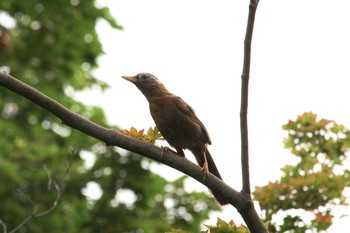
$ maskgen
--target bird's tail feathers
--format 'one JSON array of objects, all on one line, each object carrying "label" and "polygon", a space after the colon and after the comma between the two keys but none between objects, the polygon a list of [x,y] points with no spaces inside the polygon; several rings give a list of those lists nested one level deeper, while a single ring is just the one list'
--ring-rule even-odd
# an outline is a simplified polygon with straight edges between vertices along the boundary
[{"label": "bird's tail feathers", "polygon": [[216,176],[217,177],[222,180],[221,176],[212,157],[207,148],[206,149],[205,154],[208,165],[209,172]]},{"label": "bird's tail feathers", "polygon": [[[222,180],[221,176],[212,157],[207,148],[206,149],[205,154],[208,165],[209,172],[216,176],[217,177]],[[217,204],[220,206],[222,206],[228,204],[228,202],[227,201],[222,199],[221,196],[221,195],[216,194],[216,193],[209,189],[209,190],[213,195]]]},{"label": "bird's tail feathers", "polygon": [[[207,163],[209,172],[216,176],[218,178],[222,180],[222,178],[211,155],[207,148],[205,148],[204,154],[202,150],[200,151],[196,151],[192,150],[192,152],[195,156],[198,163],[201,167],[203,167],[205,162],[204,156],[205,156]],[[214,196],[216,203],[220,206],[228,204],[228,202],[219,197],[223,196],[216,193],[209,189],[210,193]]]}]

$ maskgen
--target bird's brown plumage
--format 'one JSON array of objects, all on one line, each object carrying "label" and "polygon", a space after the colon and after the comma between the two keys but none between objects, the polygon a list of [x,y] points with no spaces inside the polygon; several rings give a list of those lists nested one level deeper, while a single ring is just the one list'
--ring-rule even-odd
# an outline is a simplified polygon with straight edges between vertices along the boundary
[{"label": "bird's brown plumage", "polygon": [[[176,149],[177,153],[181,156],[185,156],[183,150],[184,149],[189,149],[194,155],[198,163],[203,169],[206,176],[208,171],[217,177],[222,179],[220,174],[208,150],[207,145],[212,143],[211,142],[209,135],[203,123],[199,120],[194,111],[188,104],[179,97],[169,92],[161,82],[157,78],[150,74],[146,73],[141,73],[134,76],[121,76],[125,79],[135,84],[145,96],[148,101],[151,114],[157,127],[170,145]],[[219,201],[215,194],[214,195],[220,204],[227,204],[223,201]]]}]

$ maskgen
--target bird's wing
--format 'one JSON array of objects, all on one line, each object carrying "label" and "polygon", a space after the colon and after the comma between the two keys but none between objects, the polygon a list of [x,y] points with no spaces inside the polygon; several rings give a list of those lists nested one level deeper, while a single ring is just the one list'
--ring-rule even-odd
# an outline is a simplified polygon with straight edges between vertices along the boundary
[{"label": "bird's wing", "polygon": [[190,106],[181,98],[177,96],[174,96],[174,99],[175,97],[177,101],[175,101],[178,109],[179,110],[188,116],[195,120],[196,123],[201,127],[204,138],[206,142],[206,144],[207,142],[210,146],[211,142],[208,132],[205,127],[203,123],[199,120],[195,113],[194,109]]}]

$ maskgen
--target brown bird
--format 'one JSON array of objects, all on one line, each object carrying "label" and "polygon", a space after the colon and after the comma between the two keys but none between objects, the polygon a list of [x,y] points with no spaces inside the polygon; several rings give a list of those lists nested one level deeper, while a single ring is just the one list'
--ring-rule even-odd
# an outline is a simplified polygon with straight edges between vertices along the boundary
[{"label": "brown bird", "polygon": [[[121,77],[133,83],[141,91],[148,101],[151,115],[158,129],[169,144],[176,149],[177,153],[181,156],[185,156],[183,149],[188,149],[192,152],[203,171],[206,179],[209,171],[218,178],[222,179],[218,170],[206,146],[212,144],[209,135],[203,123],[199,120],[194,111],[188,104],[179,97],[169,92],[161,82],[154,76],[148,73],[140,73],[135,76],[123,76]],[[226,204],[224,201],[220,201],[216,196],[216,200],[221,204]]]}]

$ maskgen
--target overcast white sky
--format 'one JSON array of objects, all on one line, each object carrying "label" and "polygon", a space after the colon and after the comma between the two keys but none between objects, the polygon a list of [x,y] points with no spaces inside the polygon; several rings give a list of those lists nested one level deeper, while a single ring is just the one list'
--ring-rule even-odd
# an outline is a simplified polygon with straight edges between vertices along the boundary
[{"label": "overcast white sky", "polygon": [[[235,189],[240,190],[241,186],[239,116],[243,45],[249,1],[179,0],[134,0],[116,1],[98,0],[99,4],[110,7],[112,15],[125,27],[123,31],[112,30],[104,21],[97,24],[106,55],[99,60],[100,67],[96,74],[111,85],[110,90],[102,94],[97,91],[90,92],[79,97],[91,104],[103,106],[110,122],[124,128],[136,127],[140,129],[155,126],[150,116],[146,100],[136,87],[121,79],[120,75],[134,75],[140,72],[150,72],[159,78],[170,91],[180,96],[196,110],[198,116],[206,126],[214,144],[209,148],[225,181]],[[306,111],[312,111],[322,117],[335,120],[350,127],[349,89],[350,65],[350,0],[261,0],[256,17],[253,45],[251,69],[249,112],[250,151],[252,186],[259,186],[279,178],[281,174],[280,169],[283,165],[295,162],[294,158],[283,146],[282,142],[285,135],[281,128],[287,121]],[[350,218],[335,219],[335,224],[329,232],[341,232],[344,227],[350,227]],[[227,221],[233,219],[239,222],[239,218],[232,207],[224,207],[225,214],[215,214]],[[182,174],[168,167],[161,165],[155,167],[171,180]],[[194,181],[189,181],[189,186],[202,190],[207,190]],[[345,214],[344,210],[338,210],[336,216]],[[193,160],[193,156],[188,154],[188,158]]]}]

